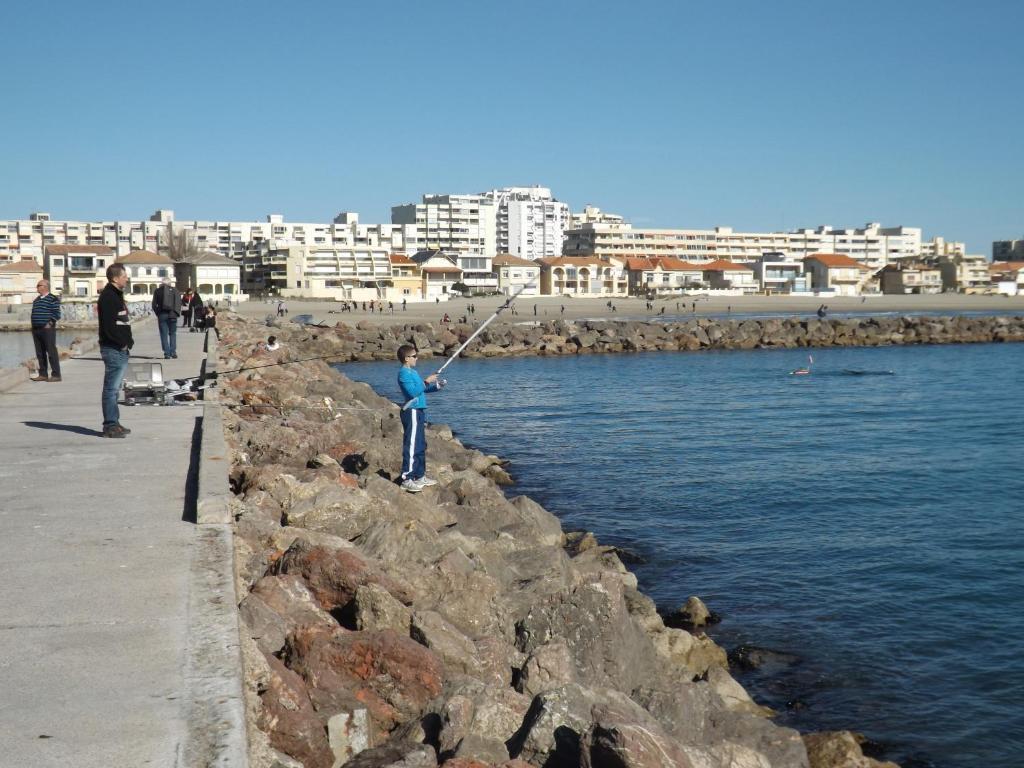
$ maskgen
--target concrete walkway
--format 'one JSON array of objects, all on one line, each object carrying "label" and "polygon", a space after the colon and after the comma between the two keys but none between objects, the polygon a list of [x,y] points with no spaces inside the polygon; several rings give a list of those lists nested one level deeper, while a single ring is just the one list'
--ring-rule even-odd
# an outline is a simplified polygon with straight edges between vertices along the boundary
[{"label": "concrete walkway", "polygon": [[[0,766],[14,768],[148,766],[186,766],[200,762],[192,753],[195,737],[196,687],[193,630],[189,628],[208,602],[236,610],[223,593],[204,595],[195,575],[195,560],[207,533],[193,522],[203,407],[121,407],[121,422],[133,431],[125,440],[100,438],[103,364],[96,351],[62,363],[62,383],[24,383],[0,395],[0,555],[5,579],[0,600]],[[204,356],[203,334],[178,333],[178,360],[163,360],[154,322],[138,324],[133,359],[150,357],[164,364],[165,378],[198,375]],[[205,756],[202,765],[238,763]]]}]

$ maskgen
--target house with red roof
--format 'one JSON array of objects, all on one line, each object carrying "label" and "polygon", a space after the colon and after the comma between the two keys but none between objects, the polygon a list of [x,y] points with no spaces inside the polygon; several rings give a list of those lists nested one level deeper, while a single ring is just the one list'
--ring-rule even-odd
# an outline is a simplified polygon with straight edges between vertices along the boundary
[{"label": "house with red roof", "polygon": [[825,253],[815,253],[804,258],[805,272],[809,279],[811,290],[817,292],[827,292],[837,296],[855,296],[860,295],[864,286],[871,277],[870,270],[860,262],[846,255]]},{"label": "house with red roof", "polygon": [[392,300],[418,301],[423,299],[423,277],[418,264],[405,254],[397,253],[391,253],[389,257],[391,272],[391,285],[387,291],[387,299]]},{"label": "house with red roof", "polygon": [[704,287],[703,265],[689,263],[674,257],[664,256],[647,257],[639,256],[626,257],[626,266],[629,282],[629,292],[634,295],[653,293],[673,293],[680,294],[689,289],[698,289]]},{"label": "house with red roof", "polygon": [[416,253],[410,258],[418,267],[422,276],[422,296],[426,299],[442,299],[447,300],[453,293],[452,286],[456,283],[460,283],[463,276],[463,271],[458,265],[458,253],[454,251],[434,250],[424,250]]}]

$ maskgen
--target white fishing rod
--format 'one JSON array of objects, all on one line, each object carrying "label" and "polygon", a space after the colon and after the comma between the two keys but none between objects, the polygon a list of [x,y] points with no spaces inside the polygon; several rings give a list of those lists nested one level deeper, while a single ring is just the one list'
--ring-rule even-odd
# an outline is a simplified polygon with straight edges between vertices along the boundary
[{"label": "white fishing rod", "polygon": [[[531,281],[522,286],[512,295],[488,318],[468,337],[433,375],[438,377],[480,333],[503,311],[511,306],[515,299],[527,289],[535,283],[535,281]],[[418,396],[411,399],[402,406],[403,411],[407,410],[417,401]]]}]

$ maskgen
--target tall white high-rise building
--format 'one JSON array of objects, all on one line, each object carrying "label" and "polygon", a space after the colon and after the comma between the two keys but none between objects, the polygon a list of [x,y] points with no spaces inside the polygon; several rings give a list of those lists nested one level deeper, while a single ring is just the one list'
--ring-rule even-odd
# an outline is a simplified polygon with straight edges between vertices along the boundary
[{"label": "tall white high-rise building", "polygon": [[493,200],[496,206],[496,247],[498,253],[505,253],[525,259],[532,260],[561,254],[565,231],[568,226],[570,215],[569,207],[552,196],[550,189],[534,185],[534,187],[509,187],[491,190],[484,195]]},{"label": "tall white high-rise building", "polygon": [[392,207],[392,223],[398,225],[410,225],[410,242],[406,245],[409,253],[419,250],[444,250],[493,258],[496,252],[496,206],[493,200],[483,195],[432,194],[423,196],[421,203],[412,203]]}]

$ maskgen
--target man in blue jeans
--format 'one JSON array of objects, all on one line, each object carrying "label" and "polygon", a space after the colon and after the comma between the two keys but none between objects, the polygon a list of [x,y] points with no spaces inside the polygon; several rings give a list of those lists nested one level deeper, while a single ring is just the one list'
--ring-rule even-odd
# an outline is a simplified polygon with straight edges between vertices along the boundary
[{"label": "man in blue jeans", "polygon": [[165,359],[177,358],[176,349],[176,338],[177,320],[181,313],[182,306],[181,297],[177,290],[171,286],[171,280],[167,277],[163,277],[160,286],[153,295],[152,308],[156,315],[162,348]]},{"label": "man in blue jeans", "polygon": [[397,355],[402,365],[398,375],[398,383],[404,400],[400,416],[403,427],[403,454],[402,458],[401,487],[408,492],[417,493],[428,487],[437,485],[437,481],[425,475],[426,467],[425,455],[426,449],[425,431],[427,406],[425,394],[439,390],[445,385],[434,373],[424,379],[415,369],[418,359],[418,352],[412,345],[406,344],[399,347]]},{"label": "man in blue jeans", "polygon": [[107,267],[106,274],[108,282],[98,298],[99,344],[105,370],[101,399],[103,416],[103,438],[124,438],[131,431],[119,424],[118,392],[125,375],[133,342],[129,313],[123,292],[129,278],[124,266],[116,263]]}]

